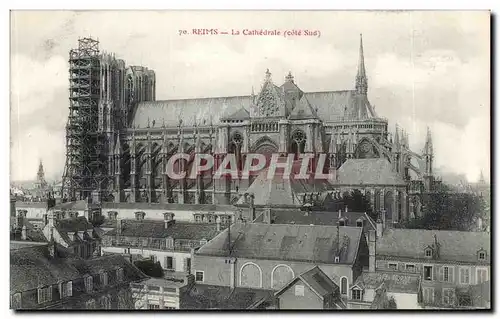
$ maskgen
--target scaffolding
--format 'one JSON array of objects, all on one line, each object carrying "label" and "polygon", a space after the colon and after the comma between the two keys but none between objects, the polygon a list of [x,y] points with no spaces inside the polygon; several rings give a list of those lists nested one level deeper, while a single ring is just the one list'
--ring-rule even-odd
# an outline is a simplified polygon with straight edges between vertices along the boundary
[{"label": "scaffolding", "polygon": [[62,184],[62,191],[63,201],[72,201],[86,199],[91,195],[92,191],[105,189],[107,180],[107,156],[105,147],[106,136],[99,128],[100,70],[100,63],[99,42],[91,38],[83,38],[78,40],[78,48],[69,51],[69,115],[66,127],[66,160]]}]

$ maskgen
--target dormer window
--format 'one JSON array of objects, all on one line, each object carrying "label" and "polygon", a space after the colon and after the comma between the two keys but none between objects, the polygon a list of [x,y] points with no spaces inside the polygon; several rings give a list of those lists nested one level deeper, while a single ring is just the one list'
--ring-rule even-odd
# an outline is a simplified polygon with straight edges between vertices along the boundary
[{"label": "dormer window", "polygon": [[109,220],[112,220],[113,221],[117,219],[118,212],[114,211],[110,211],[109,213],[108,211],[108,216]]},{"label": "dormer window", "polygon": [[432,257],[432,249],[429,247],[425,249],[425,257]]},{"label": "dormer window", "polygon": [[338,257],[340,256],[335,256],[334,261],[335,263],[339,263],[340,258]]},{"label": "dormer window", "polygon": [[87,293],[91,293],[93,290],[93,277],[89,275],[84,278],[85,289]]},{"label": "dormer window", "polygon": [[339,220],[339,226],[345,226],[345,221],[343,218]]},{"label": "dormer window", "polygon": [[482,250],[481,249],[478,253],[478,260],[484,260],[482,261],[486,260],[486,251]]},{"label": "dormer window", "polygon": [[169,237],[167,238],[166,239],[166,247],[169,248],[173,248],[174,246],[174,242],[173,238]]},{"label": "dormer window", "polygon": [[122,282],[123,280],[123,268],[118,268],[116,272],[117,282]]},{"label": "dormer window", "polygon": [[206,239],[202,239],[200,242],[201,245],[205,245],[207,242],[207,240]]},{"label": "dormer window", "polygon": [[145,214],[145,212],[135,212],[135,216],[136,220],[144,220]]},{"label": "dormer window", "polygon": [[100,281],[102,286],[104,287],[108,285],[108,274],[106,272],[102,272],[101,274],[100,272]]},{"label": "dormer window", "polygon": [[364,224],[362,219],[358,219],[356,222],[356,226],[359,227],[363,227],[363,223]]},{"label": "dormer window", "polygon": [[170,212],[166,212],[165,214],[164,212],[164,220],[169,221],[174,219],[175,214]]}]

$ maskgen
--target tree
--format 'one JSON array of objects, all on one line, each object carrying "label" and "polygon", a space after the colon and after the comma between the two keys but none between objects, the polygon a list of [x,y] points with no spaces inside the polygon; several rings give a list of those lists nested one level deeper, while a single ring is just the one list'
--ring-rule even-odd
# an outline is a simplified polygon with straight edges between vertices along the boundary
[{"label": "tree", "polygon": [[371,217],[376,220],[377,218],[376,214],[373,212],[370,201],[367,198],[360,190],[356,189],[349,192],[345,192],[343,198],[344,205],[347,206],[350,211],[361,212],[365,212]]},{"label": "tree", "polygon": [[423,195],[423,217],[418,218],[404,222],[401,227],[407,228],[447,230],[455,230],[468,231],[476,229],[477,222],[477,218],[483,215],[482,211],[483,209],[480,197],[474,194],[466,193],[453,193],[446,191],[450,188],[444,185],[437,192]]},{"label": "tree", "polygon": [[140,260],[134,262],[135,266],[140,269],[143,273],[151,277],[162,278],[164,273],[163,269],[159,261],[155,263],[153,260]]}]

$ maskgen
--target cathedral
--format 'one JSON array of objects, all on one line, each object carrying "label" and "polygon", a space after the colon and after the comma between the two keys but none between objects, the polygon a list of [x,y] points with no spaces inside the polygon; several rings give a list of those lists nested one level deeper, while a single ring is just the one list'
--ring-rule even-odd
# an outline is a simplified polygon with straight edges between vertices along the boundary
[{"label": "cathedral", "polygon": [[[226,154],[235,154],[240,168],[248,154],[314,154],[327,154],[329,171],[336,171],[336,178],[320,189],[322,193],[335,193],[358,189],[366,195],[375,210],[385,211],[388,219],[397,220],[415,217],[421,215],[421,196],[433,189],[435,182],[433,175],[433,150],[431,134],[428,130],[424,150],[418,153],[409,149],[408,134],[397,126],[393,134],[389,133],[389,120],[378,115],[368,99],[369,84],[364,61],[363,42],[360,38],[358,70],[354,78],[354,89],[335,91],[305,92],[297,85],[291,71],[283,80],[273,78],[269,68],[263,75],[263,85],[257,93],[252,90],[251,95],[191,99],[155,100],[155,72],[144,67],[128,66],[110,54],[100,54],[98,101],[99,130],[105,137],[103,141],[103,181],[100,185],[103,201],[138,203],[221,204],[236,204],[243,194],[251,190],[254,179],[244,180],[215,179],[212,172],[206,172],[194,179],[173,180],[166,174],[166,162],[175,153],[195,154],[200,153],[212,154],[217,164],[221,162]],[[299,202],[309,194],[319,191],[305,188],[300,191]],[[188,171],[193,162],[182,163],[181,169]],[[67,161],[66,170],[72,167]],[[66,171],[65,177],[72,175]]]}]

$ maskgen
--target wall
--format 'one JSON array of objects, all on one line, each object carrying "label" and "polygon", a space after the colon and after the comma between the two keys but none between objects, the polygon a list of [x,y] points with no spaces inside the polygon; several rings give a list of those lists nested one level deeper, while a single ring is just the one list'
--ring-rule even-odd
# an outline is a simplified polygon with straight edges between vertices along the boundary
[{"label": "wall", "polygon": [[398,309],[422,309],[419,304],[418,301],[418,294],[404,293],[397,293],[387,292],[388,297],[394,297],[394,299],[396,303]]},{"label": "wall", "polygon": [[[324,305],[323,300],[314,292],[301,280],[296,280],[298,281],[289,287],[278,297],[279,301],[279,309],[323,309]],[[304,296],[295,296],[295,290],[297,285],[300,285],[304,287]]]},{"label": "wall", "polygon": [[[386,272],[392,271],[389,268],[389,263],[397,263],[397,271],[405,273],[414,273],[423,275],[423,266],[433,266],[433,280],[421,280],[422,288],[430,287],[434,289],[434,301],[433,305],[438,305],[442,304],[442,292],[444,288],[453,288],[466,287],[478,284],[477,271],[478,268],[483,268],[487,269],[488,274],[487,278],[490,279],[490,265],[475,265],[471,264],[467,265],[460,265],[440,263],[435,263],[435,260],[422,261],[422,260],[407,262],[387,261],[389,260],[378,259],[376,264],[377,266],[377,270],[382,270]],[[467,267],[470,269],[470,277],[469,284],[460,284],[460,268]],[[453,276],[452,280],[448,282],[444,282],[441,277],[441,269],[446,266],[453,270]],[[415,272],[410,272],[405,270],[405,264],[415,264]]]},{"label": "wall", "polygon": [[[160,263],[163,268],[166,269],[166,264],[165,257],[174,257],[174,271],[179,272],[185,272],[184,264],[186,258],[191,258],[191,253],[183,252],[179,252],[163,251],[153,250],[134,248],[130,248],[130,254],[135,255],[133,254],[141,255],[146,258],[154,255]],[[125,248],[121,247],[102,247],[101,250],[104,253],[112,253],[125,254]]]},{"label": "wall", "polygon": [[[451,286],[469,286],[460,284],[459,271],[460,267],[466,267],[470,268],[470,285],[474,285],[478,283],[477,272],[477,268],[484,268],[488,269],[488,280],[490,277],[490,265],[476,265],[472,264],[466,265],[466,264],[458,266],[454,264],[438,263],[431,259],[427,261],[423,261],[399,262],[398,261],[378,259],[376,263],[377,271],[382,270],[386,272],[391,271],[389,268],[389,263],[397,263],[397,271],[407,273],[414,273],[418,274],[423,275],[423,266],[433,266],[433,281],[422,280],[422,284],[425,285],[431,284],[435,282],[447,283]],[[440,277],[440,272],[442,267],[446,266],[453,270],[453,280],[449,282],[443,282]],[[405,270],[405,264],[415,264],[415,272],[410,272]]]},{"label": "wall", "polygon": [[[265,260],[238,258],[236,262],[236,269],[235,273],[236,281],[236,286],[240,286],[240,270],[246,263],[251,262],[259,266],[262,272],[262,289],[273,289],[271,286],[271,273],[275,266],[282,265],[287,265],[291,267],[294,273],[294,278],[302,273],[307,271],[317,265],[337,284],[340,286],[340,277],[345,276],[348,280],[348,290],[353,281],[351,265],[335,264],[318,264],[306,262],[294,262],[275,260]],[[195,254],[193,258],[193,271],[198,270],[204,271],[205,284],[227,286],[229,286],[230,280],[230,265],[226,264],[224,257],[202,256]]]}]

